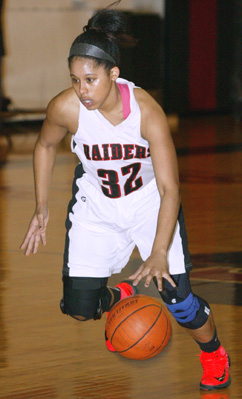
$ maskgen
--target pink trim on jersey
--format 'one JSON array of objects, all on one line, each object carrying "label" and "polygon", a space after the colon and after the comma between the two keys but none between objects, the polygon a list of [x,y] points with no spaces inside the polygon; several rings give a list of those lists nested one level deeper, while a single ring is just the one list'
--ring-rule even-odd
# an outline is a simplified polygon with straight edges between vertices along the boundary
[{"label": "pink trim on jersey", "polygon": [[130,93],[129,88],[127,84],[123,84],[117,83],[117,85],[119,88],[121,95],[122,102],[123,106],[123,114],[125,120],[129,115],[131,113],[130,100]]}]

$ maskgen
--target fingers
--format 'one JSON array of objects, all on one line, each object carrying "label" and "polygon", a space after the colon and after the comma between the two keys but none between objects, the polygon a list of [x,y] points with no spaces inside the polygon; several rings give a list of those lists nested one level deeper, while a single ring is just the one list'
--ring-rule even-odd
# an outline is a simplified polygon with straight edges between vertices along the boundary
[{"label": "fingers", "polygon": [[[27,256],[31,253],[37,253],[35,252],[34,251],[34,248],[36,248],[35,242],[36,241],[34,236],[32,235],[28,242],[27,249],[26,248],[25,255],[27,255]],[[35,249],[36,252],[37,249]]]},{"label": "fingers", "polygon": [[153,276],[149,273],[145,281],[145,285],[144,283],[145,287],[149,288],[148,287],[150,286],[150,282],[153,280]]},{"label": "fingers", "polygon": [[37,252],[40,240],[40,235],[36,235],[32,246],[32,250],[33,254],[36,254]]},{"label": "fingers", "polygon": [[153,277],[153,274],[151,273],[151,269],[146,266],[145,268],[145,264],[142,264],[139,268],[134,274],[129,277],[129,279],[133,280],[133,285],[136,286],[143,278],[147,276],[145,283],[145,287],[149,287],[151,281]]},{"label": "fingers", "polygon": [[167,275],[163,277],[175,288],[177,287],[176,283],[174,281],[168,273]]},{"label": "fingers", "polygon": [[26,237],[20,247],[21,250],[25,249],[25,248],[27,244],[27,240]]},{"label": "fingers", "polygon": [[26,249],[25,251],[25,255],[27,256],[31,253],[35,254],[37,251],[39,245],[40,239],[40,235],[38,234],[32,234],[27,236],[24,242],[21,247],[21,249]]},{"label": "fingers", "polygon": [[150,286],[150,282],[155,278],[156,278],[156,283],[158,291],[162,291],[162,276],[163,278],[162,274],[158,273],[157,274],[149,273],[145,281],[145,287],[149,288],[148,287]]},{"label": "fingers", "polygon": [[135,286],[145,277],[146,277],[144,286],[147,288],[150,286],[150,282],[155,278],[158,291],[162,291],[162,282],[163,278],[166,279],[175,289],[176,285],[170,275],[167,271],[163,271],[159,268],[150,267],[146,265],[144,262],[134,274],[129,277],[129,279],[133,280],[133,285]]},{"label": "fingers", "polygon": [[46,244],[46,223],[44,223],[44,219],[42,215],[39,215],[38,218],[34,217],[30,225],[29,229],[23,242],[20,247],[20,249],[25,250],[25,255],[27,256],[31,253],[36,254],[39,246],[40,240],[45,246]]},{"label": "fingers", "polygon": [[130,276],[129,275],[129,279],[134,280],[133,283],[134,285],[134,283],[136,280],[136,279],[141,272],[142,272],[144,268],[144,264],[142,264],[137,270],[135,273]]},{"label": "fingers", "polygon": [[25,249],[28,245],[29,242],[31,238],[33,233],[32,234],[32,229],[29,229],[29,230],[26,235],[23,242],[20,247],[20,249]]},{"label": "fingers", "polygon": [[40,233],[41,240],[43,245],[46,245],[46,235],[45,231],[42,233]]},{"label": "fingers", "polygon": [[[132,283],[134,286],[138,285],[138,284],[143,278],[149,274],[149,271],[147,267],[146,268],[144,264],[143,263],[133,275],[128,278],[134,281]],[[145,286],[147,287],[149,286],[149,282],[146,282]]]}]

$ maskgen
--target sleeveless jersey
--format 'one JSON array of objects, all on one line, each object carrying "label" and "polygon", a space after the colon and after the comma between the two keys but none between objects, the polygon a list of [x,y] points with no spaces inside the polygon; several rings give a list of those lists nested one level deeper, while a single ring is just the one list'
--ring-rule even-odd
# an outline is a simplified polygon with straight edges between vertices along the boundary
[{"label": "sleeveless jersey", "polygon": [[141,112],[138,104],[135,98],[133,90],[135,86],[132,82],[119,78],[117,81],[118,85],[126,85],[126,89],[128,88],[130,96],[130,112],[126,119],[116,126],[112,125],[98,110],[88,110],[80,103],[78,129],[76,133],[72,138],[71,148],[74,153],[76,153],[82,164],[85,172],[83,178],[87,179],[93,185],[106,196],[110,198],[117,198],[128,195],[138,190],[140,190],[154,178],[154,173],[150,154],[148,141],[144,140],[141,136]]}]

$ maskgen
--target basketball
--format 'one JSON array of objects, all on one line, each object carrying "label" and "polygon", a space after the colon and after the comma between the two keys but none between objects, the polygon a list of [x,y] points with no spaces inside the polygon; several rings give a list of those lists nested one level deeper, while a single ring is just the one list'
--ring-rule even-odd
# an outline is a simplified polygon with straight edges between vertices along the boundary
[{"label": "basketball", "polygon": [[161,303],[151,297],[143,295],[134,295],[123,299],[115,304],[110,311],[106,323],[106,334],[108,339],[118,353],[123,356],[130,359],[142,360],[152,358],[161,352],[167,344],[170,338],[172,329],[168,313]]}]

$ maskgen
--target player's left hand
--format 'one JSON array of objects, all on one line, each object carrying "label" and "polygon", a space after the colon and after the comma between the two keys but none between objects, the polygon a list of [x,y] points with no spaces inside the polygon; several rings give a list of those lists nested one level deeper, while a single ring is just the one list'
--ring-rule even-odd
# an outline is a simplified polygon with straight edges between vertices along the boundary
[{"label": "player's left hand", "polygon": [[133,280],[133,285],[135,286],[145,277],[146,277],[144,286],[148,288],[152,279],[156,277],[158,291],[162,291],[162,279],[165,278],[173,287],[177,287],[175,283],[172,279],[168,271],[167,259],[165,255],[157,254],[151,254],[149,258],[142,264],[134,274],[129,277],[129,279]]},{"label": "player's left hand", "polygon": [[47,205],[43,205],[39,206],[33,216],[23,242],[19,249],[25,250],[25,255],[27,256],[31,253],[36,254],[41,241],[43,245],[46,245],[46,229],[49,218],[49,213]]}]

